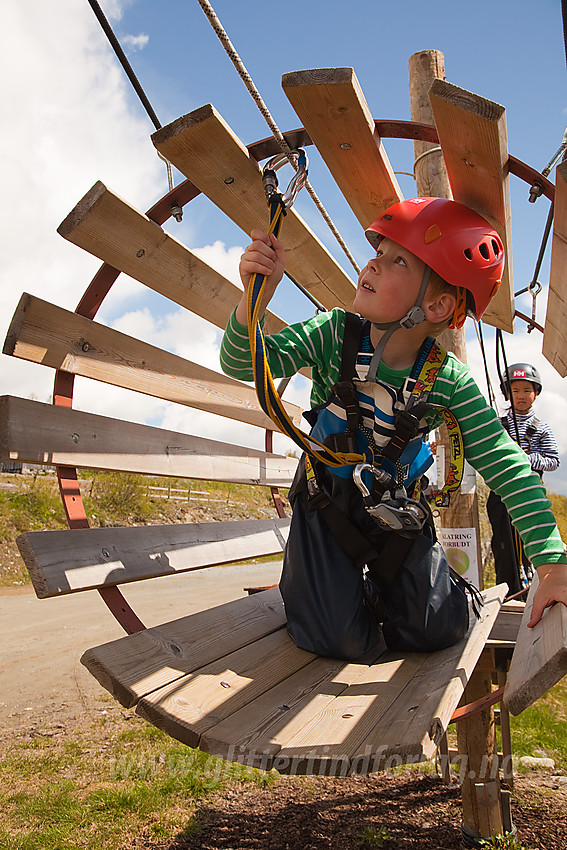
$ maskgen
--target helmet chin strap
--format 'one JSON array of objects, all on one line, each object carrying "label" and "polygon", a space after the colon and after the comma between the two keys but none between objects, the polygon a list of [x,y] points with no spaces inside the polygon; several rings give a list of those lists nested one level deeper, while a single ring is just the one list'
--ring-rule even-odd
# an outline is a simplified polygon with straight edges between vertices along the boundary
[{"label": "helmet chin strap", "polygon": [[366,379],[370,381],[376,381],[377,370],[385,348],[389,340],[395,331],[399,328],[410,329],[416,326],[425,320],[425,313],[421,305],[423,301],[431,273],[431,268],[426,265],[424,271],[419,292],[415,305],[411,307],[404,317],[397,321],[386,323],[372,323],[374,327],[385,332],[379,341],[374,351],[369,367]]}]

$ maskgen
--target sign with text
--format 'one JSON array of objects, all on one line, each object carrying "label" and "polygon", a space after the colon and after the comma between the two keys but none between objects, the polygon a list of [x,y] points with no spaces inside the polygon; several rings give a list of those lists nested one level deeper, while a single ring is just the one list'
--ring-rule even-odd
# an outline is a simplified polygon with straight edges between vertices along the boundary
[{"label": "sign with text", "polygon": [[445,552],[447,560],[452,568],[476,587],[479,588],[479,568],[477,552],[476,528],[439,528],[438,533],[438,538]]}]

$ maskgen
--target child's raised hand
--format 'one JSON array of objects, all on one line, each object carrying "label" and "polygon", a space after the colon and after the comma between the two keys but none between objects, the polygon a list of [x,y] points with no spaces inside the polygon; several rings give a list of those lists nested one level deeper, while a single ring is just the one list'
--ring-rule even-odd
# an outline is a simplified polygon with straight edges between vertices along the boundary
[{"label": "child's raised hand", "polygon": [[247,288],[250,278],[255,273],[262,274],[269,278],[268,287],[272,290],[272,294],[283,275],[285,264],[285,253],[283,243],[272,234],[268,235],[266,232],[256,229],[251,232],[252,243],[245,249],[240,261],[239,271],[245,289]]},{"label": "child's raised hand", "polygon": [[255,229],[251,233],[252,242],[246,248],[240,259],[239,272],[244,288],[244,292],[236,312],[236,320],[245,325],[247,321],[246,295],[251,276],[256,273],[265,275],[267,279],[260,312],[262,316],[283,275],[285,264],[285,251],[283,243],[272,234],[268,235],[265,231]]},{"label": "child's raised hand", "polygon": [[567,605],[567,565],[560,563],[541,565],[537,569],[539,580],[539,585],[534,596],[530,620],[528,624],[528,628],[533,628],[541,619],[546,608],[557,602]]}]

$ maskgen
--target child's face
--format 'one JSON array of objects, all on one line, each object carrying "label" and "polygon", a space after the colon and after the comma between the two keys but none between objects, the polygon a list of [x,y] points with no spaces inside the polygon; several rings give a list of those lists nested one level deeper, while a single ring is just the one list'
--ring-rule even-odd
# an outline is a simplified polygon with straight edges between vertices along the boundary
[{"label": "child's face", "polygon": [[391,240],[384,238],[381,242],[375,257],[370,260],[360,273],[353,308],[359,314],[373,322],[384,323],[400,320],[416,302],[424,272],[425,264],[411,252]]},{"label": "child's face", "polygon": [[532,383],[526,380],[515,380],[511,382],[511,391],[513,406],[516,411],[521,414],[528,412],[534,403],[536,396],[535,389]]}]

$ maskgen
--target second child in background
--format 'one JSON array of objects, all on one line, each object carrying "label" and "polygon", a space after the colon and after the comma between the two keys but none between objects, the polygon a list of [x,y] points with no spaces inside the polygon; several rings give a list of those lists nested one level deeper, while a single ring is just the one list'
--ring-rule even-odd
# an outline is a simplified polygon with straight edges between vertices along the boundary
[{"label": "second child in background", "polygon": [[[500,421],[513,440],[518,443],[528,456],[532,470],[543,478],[543,473],[556,470],[560,463],[556,441],[550,426],[536,417],[533,405],[542,390],[542,380],[536,367],[528,363],[516,363],[508,367],[506,377],[501,384],[501,390],[506,400],[510,402],[510,408]],[[519,534],[512,524],[510,516],[500,496],[491,490],[487,503],[487,511],[493,532],[491,543],[495,563],[496,583],[506,582],[509,587],[509,595],[514,595],[527,587],[533,574],[533,568],[525,553]]]}]

